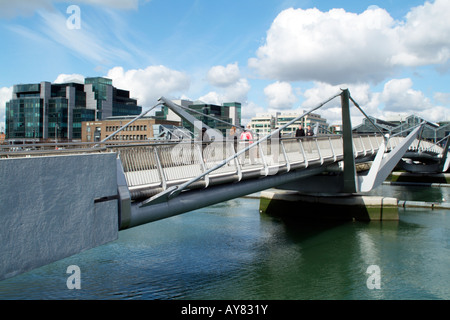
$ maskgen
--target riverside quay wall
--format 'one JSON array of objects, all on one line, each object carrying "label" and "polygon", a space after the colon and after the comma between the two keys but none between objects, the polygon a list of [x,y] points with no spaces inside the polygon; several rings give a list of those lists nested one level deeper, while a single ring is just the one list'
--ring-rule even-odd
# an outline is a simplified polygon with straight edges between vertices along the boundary
[{"label": "riverside quay wall", "polygon": [[118,216],[116,154],[112,153],[90,154],[0,159],[0,280],[5,279],[117,239],[118,235]]}]

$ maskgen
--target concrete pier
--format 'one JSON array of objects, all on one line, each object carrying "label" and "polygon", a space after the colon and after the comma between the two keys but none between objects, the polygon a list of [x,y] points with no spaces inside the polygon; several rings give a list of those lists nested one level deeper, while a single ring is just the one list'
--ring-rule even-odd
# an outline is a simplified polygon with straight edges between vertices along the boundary
[{"label": "concrete pier", "polygon": [[260,199],[260,211],[272,215],[280,215],[294,218],[305,219],[340,220],[375,221],[397,221],[399,220],[397,199],[384,197],[352,195],[344,196],[333,196],[311,195],[301,194],[295,191],[289,191],[273,189],[261,192]]},{"label": "concrete pier", "polygon": [[419,173],[397,172],[392,172],[392,174],[388,177],[387,181],[397,183],[414,183],[443,184],[450,184],[450,173],[440,173],[436,174],[424,173]]}]

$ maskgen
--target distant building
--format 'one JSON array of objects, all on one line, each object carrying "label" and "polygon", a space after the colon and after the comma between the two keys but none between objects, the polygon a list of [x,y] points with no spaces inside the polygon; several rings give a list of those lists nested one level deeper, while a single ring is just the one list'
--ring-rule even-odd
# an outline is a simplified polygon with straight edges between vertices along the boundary
[{"label": "distant building", "polygon": [[[81,129],[82,134],[81,139],[82,142],[98,142],[103,140],[112,135],[116,131],[128,123],[136,117],[132,116],[126,116],[124,117],[111,117],[104,120],[83,122]],[[178,121],[171,121],[157,120],[153,117],[144,117],[136,121],[126,128],[112,137],[110,141],[146,141],[154,137],[154,125],[166,125],[179,127],[182,124]]]},{"label": "distant building", "polygon": [[403,119],[398,120],[400,121],[386,121],[371,117],[369,117],[377,126],[379,130],[373,126],[369,120],[365,118],[361,124],[353,128],[353,132],[361,134],[366,133],[379,133],[380,129],[384,134],[406,136],[415,128],[423,122],[425,122],[425,126],[422,134],[422,138],[435,142],[438,142],[450,134],[450,123],[448,122],[433,123],[415,115],[411,115]]},{"label": "distant building", "polygon": [[261,113],[256,115],[257,116],[252,118],[250,124],[252,128],[252,131],[260,135],[266,135],[273,131],[277,126],[277,114],[265,113]]},{"label": "distant building", "polygon": [[[188,111],[191,115],[211,128],[219,130],[225,135],[232,125],[236,126],[240,126],[241,120],[241,104],[237,102],[233,102],[225,103],[221,106],[212,104],[207,104],[201,101],[194,102],[187,100],[174,100],[175,103],[194,111],[191,112]],[[161,120],[169,120],[182,122],[182,126],[193,132],[193,125],[185,120],[181,118],[166,106],[163,106],[160,111],[155,112],[155,118]]]},{"label": "distant building", "polygon": [[84,84],[74,83],[53,84],[49,82],[43,82],[35,84],[22,84],[14,85],[12,99],[6,103],[6,138],[12,143],[21,141],[56,140],[72,141],[81,139],[81,122],[86,121],[98,121],[112,116],[131,115],[139,115],[143,108],[138,106],[136,100],[129,97],[129,92],[113,87],[111,79],[96,77],[94,78],[86,78]]},{"label": "distant building", "polygon": [[338,125],[331,125],[329,129],[332,134],[342,134],[343,132],[343,126],[340,124],[336,124]]},{"label": "distant building", "polygon": [[[288,112],[278,112],[274,113],[261,113],[252,118],[250,124],[253,131],[260,135],[266,135],[276,129],[285,125],[301,115],[300,113]],[[282,130],[282,134],[294,135],[300,124],[305,128],[309,125],[313,128],[318,124],[318,129],[317,134],[328,134],[328,127],[327,120],[318,114],[311,113],[296,121]]]}]

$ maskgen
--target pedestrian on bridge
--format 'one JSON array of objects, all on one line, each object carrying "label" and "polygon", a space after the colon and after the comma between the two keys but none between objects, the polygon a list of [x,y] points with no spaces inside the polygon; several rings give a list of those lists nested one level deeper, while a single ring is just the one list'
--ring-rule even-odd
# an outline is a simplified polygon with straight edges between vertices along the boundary
[{"label": "pedestrian on bridge", "polygon": [[206,133],[207,129],[204,127],[202,127],[202,137],[201,135],[202,141],[201,140],[202,146],[202,148],[203,162],[206,163],[206,154],[205,149],[210,141],[209,135]]},{"label": "pedestrian on bridge", "polygon": [[[240,138],[241,142],[241,150],[244,149],[252,144],[253,144],[253,135],[251,131],[251,126],[249,123],[247,126],[241,134]],[[256,163],[255,159],[255,155],[256,149],[252,147],[249,151],[250,164],[252,164]],[[241,164],[243,165],[245,162],[245,152],[241,158]]]},{"label": "pedestrian on bridge", "polygon": [[[306,150],[307,152],[312,153],[312,139],[307,139],[307,141],[304,141]],[[310,125],[308,125],[307,128],[306,132],[306,136],[309,138],[312,138],[314,135],[314,131],[312,130]]]},{"label": "pedestrian on bridge", "polygon": [[305,131],[302,127],[302,125],[299,125],[298,130],[297,128],[295,136],[297,137],[301,137],[305,136]]},{"label": "pedestrian on bridge", "polygon": [[229,137],[232,142],[233,140],[234,153],[238,152],[237,151],[238,143],[238,138],[237,136],[238,134],[235,126],[233,126],[230,130]]}]

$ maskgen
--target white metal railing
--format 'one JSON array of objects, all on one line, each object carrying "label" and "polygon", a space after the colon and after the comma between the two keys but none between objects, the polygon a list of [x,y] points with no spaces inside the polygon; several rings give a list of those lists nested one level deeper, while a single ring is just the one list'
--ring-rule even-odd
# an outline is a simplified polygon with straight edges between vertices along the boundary
[{"label": "white metal railing", "polygon": [[[266,175],[275,173],[279,170],[289,171],[294,168],[306,168],[312,164],[320,165],[341,160],[343,156],[343,145],[342,136],[338,135],[304,138],[270,139],[249,150],[244,150],[251,142],[244,142],[224,141],[205,144],[194,142],[186,142],[124,147],[117,148],[118,155],[122,163],[128,186],[131,190],[138,188],[161,188],[165,189],[170,185],[178,185],[203,174],[206,181],[217,177],[230,176],[242,178],[243,173],[256,172],[261,175]],[[383,140],[382,136],[364,135],[354,137],[355,145],[354,152],[356,157],[374,156]]]},{"label": "white metal railing", "polygon": [[[343,156],[343,140],[341,135],[325,135],[321,136],[298,138],[268,139],[249,150],[243,150],[251,144],[238,141],[221,141],[205,144],[197,141],[153,143],[144,143],[132,142],[119,144],[110,142],[98,144],[94,149],[92,143],[40,144],[21,146],[21,150],[13,150],[14,146],[3,146],[0,152],[0,157],[15,157],[48,156],[94,152],[116,152],[121,161],[129,190],[151,188],[167,189],[169,186],[180,185],[198,177],[207,185],[211,179],[222,177],[232,177],[239,180],[249,173],[263,175],[273,174],[281,170],[288,171],[295,169],[339,161]],[[375,155],[384,139],[381,135],[367,135],[353,135],[354,157],[358,158]],[[416,139],[408,150],[416,152],[433,152],[438,155],[443,149],[432,143]],[[405,138],[397,136],[393,136],[388,139],[387,146],[388,151],[394,148]]]}]

